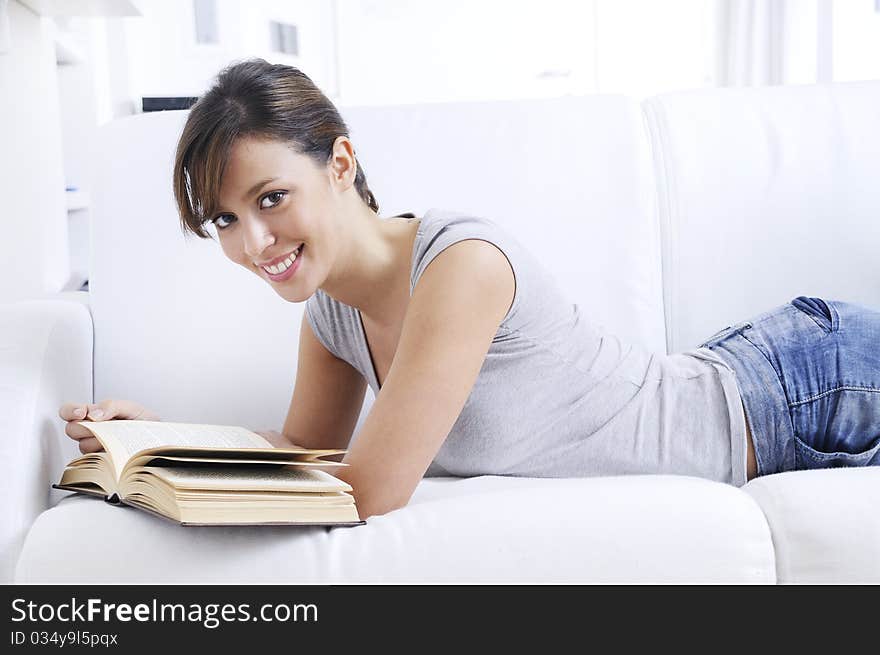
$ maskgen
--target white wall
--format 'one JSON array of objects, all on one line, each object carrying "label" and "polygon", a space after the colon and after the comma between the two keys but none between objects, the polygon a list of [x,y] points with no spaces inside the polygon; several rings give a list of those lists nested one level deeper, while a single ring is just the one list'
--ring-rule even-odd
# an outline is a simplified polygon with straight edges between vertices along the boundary
[{"label": "white wall", "polygon": [[[660,4],[642,0],[334,0],[256,1],[218,0],[220,45],[208,46],[195,44],[193,8],[189,0],[136,0],[144,19],[124,19],[124,31],[130,68],[130,95],[199,95],[222,67],[234,59],[256,56],[301,67],[333,101],[346,105],[429,102],[551,96],[594,93],[626,93],[639,96],[682,88],[710,86],[714,83],[714,3],[710,0],[668,0]],[[298,25],[301,55],[295,58],[268,51],[268,19],[280,20]]]},{"label": "white wall", "polygon": [[597,61],[597,93],[619,93],[641,98],[665,92],[715,86],[715,3],[708,0],[664,0],[660,2],[647,2],[643,0],[596,0],[598,29],[596,37]]},{"label": "white wall", "polygon": [[[129,89],[132,101],[139,103],[142,96],[198,96],[206,90],[219,70],[236,58],[261,57],[273,62],[290,64],[302,68],[326,92],[336,87],[333,35],[333,3],[325,0],[286,0],[282,2],[267,0],[217,0],[219,45],[196,44],[194,11],[191,0],[136,0],[136,4],[144,18],[123,19],[123,28],[130,67]],[[300,55],[296,57],[270,52],[269,20],[276,20],[298,25]]]},{"label": "white wall", "polygon": [[667,91],[714,85],[714,3],[708,0],[667,0],[659,3],[642,0],[546,0],[542,2],[493,0],[456,0],[420,2],[401,0],[358,0],[339,4],[339,31],[342,102],[349,105],[539,97],[596,93],[620,93],[641,97]]},{"label": "white wall", "polygon": [[348,105],[479,100],[588,93],[595,87],[594,32],[594,1],[457,0],[412,2],[405,0],[360,0],[338,3],[341,102]]},{"label": "white wall", "polygon": [[0,235],[0,302],[15,301],[61,290],[67,282],[69,272],[67,215],[65,206],[62,144],[53,40],[54,26],[50,21],[40,18],[17,2],[8,4],[10,24],[10,48],[6,54],[0,54]]},{"label": "white wall", "polygon": [[[336,102],[345,105],[455,101],[597,93],[621,93],[640,98],[676,90],[718,86],[719,11],[725,0],[406,0],[217,0],[221,45],[196,45],[191,0],[135,0],[144,18],[122,19],[112,62],[129,62],[125,92],[132,108],[143,95],[199,95],[223,66],[236,59],[256,56],[301,67]],[[834,0],[834,80],[876,78],[880,64],[880,15],[874,9],[874,0]],[[820,0],[776,0],[785,34],[774,47],[782,52],[782,80],[789,85],[816,81]],[[270,52],[267,23],[271,18],[298,25],[301,50],[299,58]],[[767,8],[758,2],[752,11]]]},{"label": "white wall", "polygon": [[818,2],[802,0],[798,2],[787,1],[783,18],[785,34],[782,57],[783,65],[782,78],[785,84],[805,84],[816,83],[819,72],[818,60],[819,18]]},{"label": "white wall", "polygon": [[833,80],[838,81],[850,81],[880,79],[880,6],[873,0],[838,0],[834,4],[832,31],[833,45]]}]

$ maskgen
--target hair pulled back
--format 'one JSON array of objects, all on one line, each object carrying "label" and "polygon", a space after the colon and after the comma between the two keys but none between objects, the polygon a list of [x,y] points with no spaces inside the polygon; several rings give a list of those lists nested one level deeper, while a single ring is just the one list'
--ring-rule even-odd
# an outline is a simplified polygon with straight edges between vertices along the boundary
[{"label": "hair pulled back", "polygon": [[[220,185],[234,141],[242,137],[264,138],[287,142],[299,153],[312,157],[318,165],[330,162],[334,141],[340,136],[349,137],[349,130],[335,106],[303,72],[291,66],[269,63],[261,59],[249,59],[228,66],[219,73],[214,84],[191,108],[178,142],[173,173],[174,194],[184,233],[190,232],[202,238],[211,238],[204,225],[217,211]],[[378,203],[368,186],[363,168],[358,161],[355,185],[358,194],[371,209],[378,213]]]}]

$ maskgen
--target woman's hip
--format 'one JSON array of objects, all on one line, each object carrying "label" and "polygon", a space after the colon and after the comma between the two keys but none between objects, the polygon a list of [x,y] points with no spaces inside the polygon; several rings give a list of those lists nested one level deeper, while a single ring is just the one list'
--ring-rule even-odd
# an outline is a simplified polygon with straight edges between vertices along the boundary
[{"label": "woman's hip", "polygon": [[735,370],[754,441],[759,475],[795,469],[880,464],[880,311],[854,303],[802,296],[719,332],[701,345],[712,350]]}]

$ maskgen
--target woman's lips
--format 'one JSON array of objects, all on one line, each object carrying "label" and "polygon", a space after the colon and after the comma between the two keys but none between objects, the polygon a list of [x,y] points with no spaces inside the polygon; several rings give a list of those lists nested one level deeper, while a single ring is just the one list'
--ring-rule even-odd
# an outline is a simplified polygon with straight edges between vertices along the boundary
[{"label": "woman's lips", "polygon": [[299,254],[293,262],[286,270],[276,275],[270,273],[261,267],[261,269],[270,280],[274,282],[283,282],[289,279],[293,276],[300,266],[305,247],[303,244],[299,250]]}]

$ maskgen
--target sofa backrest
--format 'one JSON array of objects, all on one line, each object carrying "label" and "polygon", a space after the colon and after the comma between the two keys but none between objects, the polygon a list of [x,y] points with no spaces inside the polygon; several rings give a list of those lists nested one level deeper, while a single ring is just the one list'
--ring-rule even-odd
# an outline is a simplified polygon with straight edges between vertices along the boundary
[{"label": "sofa backrest", "polygon": [[542,259],[572,302],[579,304],[586,319],[651,350],[666,351],[662,302],[660,244],[650,146],[640,105],[624,96],[593,96],[511,101],[448,103],[342,110],[383,216],[441,206],[491,218],[506,227]]},{"label": "sofa backrest", "polygon": [[719,330],[804,294],[880,307],[880,185],[876,184],[880,163],[880,81],[818,85],[704,90],[661,95],[643,103],[650,128],[658,189],[661,231],[663,236],[663,277],[669,353],[692,348]]},{"label": "sofa backrest", "polygon": [[[542,100],[341,108],[362,164],[385,217],[410,210],[418,215],[433,206],[470,211],[499,221],[544,259],[573,303],[581,305],[587,318],[615,334],[651,350],[665,352],[665,329],[662,303],[660,247],[650,146],[640,105],[624,97],[592,96]],[[227,260],[214,242],[182,238],[171,192],[172,155],[187,112],[137,114],[105,125],[96,144],[92,183],[90,293],[95,332],[95,398],[132,398],[154,409],[166,420],[230,423],[258,429],[281,428],[292,393],[302,306],[284,302],[262,281]]]}]

